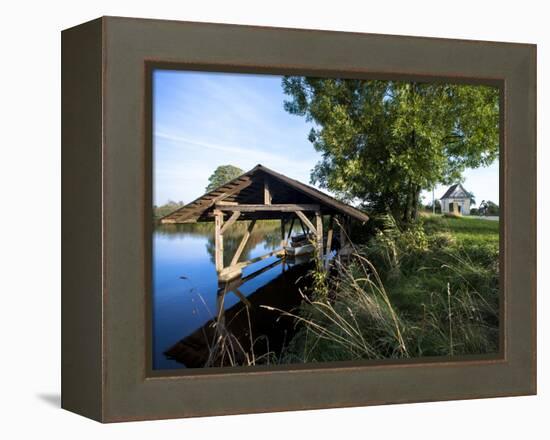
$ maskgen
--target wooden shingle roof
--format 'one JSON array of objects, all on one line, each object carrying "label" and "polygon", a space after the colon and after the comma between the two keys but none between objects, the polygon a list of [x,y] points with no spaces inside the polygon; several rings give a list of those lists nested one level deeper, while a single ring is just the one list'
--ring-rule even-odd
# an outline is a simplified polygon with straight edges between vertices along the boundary
[{"label": "wooden shingle roof", "polygon": [[268,219],[281,218],[281,211],[271,211],[264,206],[264,190],[267,181],[272,198],[271,203],[275,205],[291,204],[304,207],[318,205],[321,214],[341,214],[365,223],[369,218],[366,213],[352,206],[342,202],[317,189],[279,173],[278,173],[260,164],[249,171],[219,187],[205,194],[188,204],[162,218],[161,223],[193,223],[203,221],[213,221],[215,208],[219,204],[227,205],[231,204],[238,205],[257,206],[259,209],[241,213],[240,220],[255,219]]}]

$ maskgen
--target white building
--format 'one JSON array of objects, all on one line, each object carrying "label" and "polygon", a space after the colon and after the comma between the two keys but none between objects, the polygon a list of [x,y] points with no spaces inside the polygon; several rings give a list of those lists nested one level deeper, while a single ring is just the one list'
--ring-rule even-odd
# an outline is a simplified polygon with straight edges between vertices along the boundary
[{"label": "white building", "polygon": [[450,213],[466,215],[470,215],[471,194],[467,191],[464,188],[461,184],[455,184],[450,187],[440,199],[442,214]]}]

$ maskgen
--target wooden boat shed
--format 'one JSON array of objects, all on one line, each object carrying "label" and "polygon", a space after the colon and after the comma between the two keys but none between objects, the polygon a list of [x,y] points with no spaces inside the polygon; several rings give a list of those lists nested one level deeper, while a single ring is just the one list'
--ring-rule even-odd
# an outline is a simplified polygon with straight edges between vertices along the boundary
[{"label": "wooden boat shed", "polygon": [[[345,228],[351,218],[364,223],[369,219],[366,213],[342,202],[310,186],[276,172],[259,164],[249,171],[221,186],[207,193],[181,208],[160,219],[162,224],[175,224],[205,222],[215,222],[215,263],[220,281],[226,281],[240,276],[244,267],[274,255],[284,256],[284,249],[290,237],[296,220],[301,224],[303,230],[313,235],[318,257],[322,259],[324,254],[330,253],[333,240],[335,218],[339,228],[341,248],[344,246],[346,234]],[[281,220],[281,248],[247,261],[239,261],[257,220],[276,219]],[[251,221],[229,265],[224,268],[224,234],[235,222],[245,220]],[[327,235],[323,235],[323,216],[329,216]]]}]

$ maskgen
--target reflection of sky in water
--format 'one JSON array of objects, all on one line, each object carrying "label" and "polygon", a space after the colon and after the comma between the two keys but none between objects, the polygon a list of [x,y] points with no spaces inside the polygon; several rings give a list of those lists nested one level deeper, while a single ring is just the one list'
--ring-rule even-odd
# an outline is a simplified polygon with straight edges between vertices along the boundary
[{"label": "reflection of sky in water", "polygon": [[[177,342],[202,326],[216,314],[216,298],[218,287],[217,276],[214,264],[207,249],[210,236],[207,232],[193,233],[192,228],[183,228],[168,234],[155,231],[153,244],[153,369],[183,368],[181,364],[165,358],[163,352]],[[247,296],[280,274],[282,266],[278,265],[242,285],[239,290]],[[245,257],[252,258],[263,255],[274,248],[265,240],[255,245]],[[246,268],[243,272],[245,276],[276,261],[276,257],[271,257]],[[224,308],[228,309],[240,300],[234,293],[228,293],[225,298]]]}]

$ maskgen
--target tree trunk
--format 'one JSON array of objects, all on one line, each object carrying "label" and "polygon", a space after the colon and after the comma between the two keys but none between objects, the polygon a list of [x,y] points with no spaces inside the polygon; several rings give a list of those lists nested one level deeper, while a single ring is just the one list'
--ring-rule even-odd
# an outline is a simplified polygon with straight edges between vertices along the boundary
[{"label": "tree trunk", "polygon": [[421,189],[420,185],[414,185],[413,203],[412,212],[412,216],[411,220],[415,220],[416,222],[418,215],[418,210],[419,198]]}]

